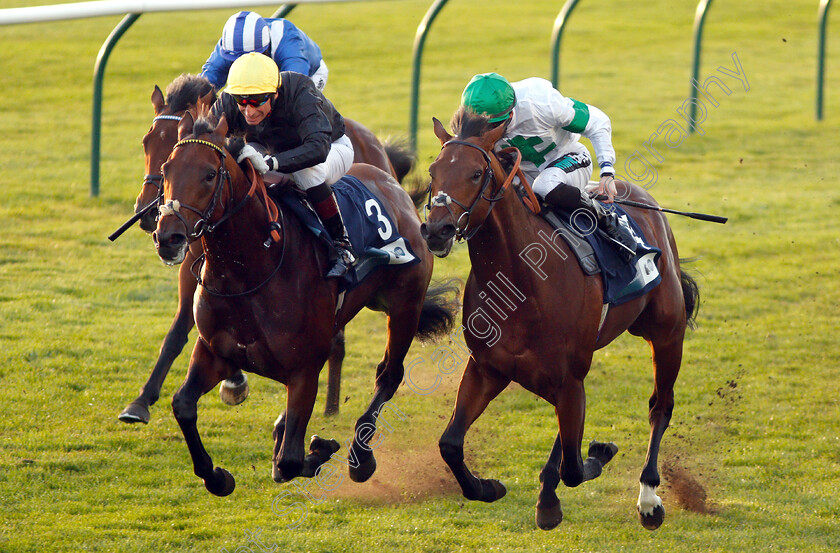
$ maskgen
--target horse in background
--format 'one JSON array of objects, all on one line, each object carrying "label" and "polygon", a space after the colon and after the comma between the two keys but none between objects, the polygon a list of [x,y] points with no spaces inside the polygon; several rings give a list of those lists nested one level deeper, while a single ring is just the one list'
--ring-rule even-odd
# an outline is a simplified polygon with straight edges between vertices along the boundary
[{"label": "horse in background", "polygon": [[[487,118],[462,109],[452,118],[453,136],[434,118],[434,130],[443,148],[430,167],[429,212],[421,231],[431,251],[441,258],[448,254],[456,237],[467,237],[471,266],[463,301],[466,343],[472,353],[463,372],[452,416],[439,442],[441,454],[468,499],[492,502],[504,496],[507,490],[499,480],[478,478],[465,465],[463,445],[466,432],[487,406],[512,380],[553,405],[560,428],[540,477],[541,486],[536,507],[536,525],[545,530],[556,527],[562,520],[562,510],[555,490],[560,480],[570,488],[597,477],[618,450],[616,444],[591,441],[585,461],[581,454],[585,412],[584,379],[589,371],[594,351],[604,347],[625,331],[645,339],[652,349],[654,387],[649,403],[650,434],[645,463],[640,476],[639,515],[644,528],[655,529],[663,523],[665,510],[655,491],[661,482],[657,464],[661,440],[671,418],[674,405],[674,385],[680,369],[686,328],[693,322],[700,297],[695,281],[681,269],[676,243],[666,217],[661,212],[626,208],[652,245],[662,250],[657,265],[662,281],[645,295],[605,310],[601,275],[586,276],[565,240],[559,240],[550,225],[527,208],[511,184],[514,171],[508,174],[493,150],[505,127],[489,125]],[[520,255],[533,245],[544,243],[540,233],[553,241],[538,271]],[[500,340],[492,341],[473,318],[483,313],[494,320]],[[631,199],[654,205],[654,199],[643,189],[628,184]],[[507,285],[506,300],[497,301],[485,290],[504,291],[499,285]],[[490,314],[488,296],[495,313]]]},{"label": "horse in background", "polygon": [[[212,105],[216,98],[215,89],[207,79],[197,75],[183,74],[174,80],[166,89],[166,97],[157,85],[150,98],[155,112],[152,124],[142,141],[145,155],[145,175],[141,190],[135,201],[135,212],[139,213],[145,207],[161,198],[163,177],[160,169],[177,141],[177,126],[184,113],[190,111],[194,116],[202,105]],[[126,406],[117,418],[126,423],[147,423],[150,419],[149,407],[159,399],[161,388],[173,362],[180,354],[194,325],[192,309],[196,280],[190,269],[200,252],[195,244],[179,269],[178,304],[174,318],[161,346],[158,358],[138,397]],[[413,168],[415,157],[405,145],[394,142],[381,143],[374,133],[356,121],[345,120],[348,135],[354,147],[354,162],[367,163],[391,173],[400,183]],[[345,351],[344,329],[340,327],[336,332],[328,362],[328,376],[325,414],[333,415],[339,412],[341,370]],[[241,372],[223,382],[220,391],[221,400],[228,405],[236,405],[244,401],[248,393],[247,378]],[[158,213],[157,209],[148,209],[140,220],[140,227],[149,234],[156,229]]]},{"label": "horse in background", "polygon": [[353,164],[348,174],[357,178],[373,196],[367,203],[380,204],[366,213],[379,223],[386,211],[398,232],[411,247],[419,263],[378,267],[339,301],[339,281],[322,277],[329,263],[327,248],[301,221],[280,204],[275,218],[262,181],[254,172],[251,182],[223,147],[228,125],[224,117],[215,125],[186,113],[178,125],[178,142],[163,166],[164,205],[153,236],[160,258],[167,264],[183,263],[192,242],[200,244],[205,259],[194,307],[198,333],[186,379],[172,399],[174,415],[183,432],[196,472],[211,493],[222,496],[232,493],[236,482],[228,471],[214,465],[201,441],[196,425],[198,399],[236,371],[246,370],[283,383],[287,389],[287,407],[275,423],[272,471],[275,482],[285,482],[300,475],[311,476],[336,451],[314,437],[308,455],[304,457],[304,437],[317,393],[318,375],[327,357],[334,332],[352,319],[363,307],[386,312],[388,328],[386,351],[376,370],[376,385],[370,405],[358,420],[348,456],[351,480],[363,483],[377,468],[369,443],[374,434],[377,416],[405,377],[403,362],[415,335],[428,338],[446,334],[453,325],[456,306],[445,298],[447,287],[428,288],[434,263],[420,235],[420,220],[410,197],[388,173],[366,164]]}]

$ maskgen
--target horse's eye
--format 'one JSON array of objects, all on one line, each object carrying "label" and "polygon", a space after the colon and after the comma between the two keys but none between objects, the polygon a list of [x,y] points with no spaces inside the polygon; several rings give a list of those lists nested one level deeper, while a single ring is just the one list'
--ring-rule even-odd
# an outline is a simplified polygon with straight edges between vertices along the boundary
[{"label": "horse's eye", "polygon": [[478,181],[481,177],[483,173],[484,172],[480,170],[476,170],[473,175],[473,177],[472,177],[474,181]]},{"label": "horse's eye", "polygon": [[215,179],[217,175],[216,171],[210,170],[212,171],[209,171],[205,178],[205,180],[209,182],[214,180]]}]

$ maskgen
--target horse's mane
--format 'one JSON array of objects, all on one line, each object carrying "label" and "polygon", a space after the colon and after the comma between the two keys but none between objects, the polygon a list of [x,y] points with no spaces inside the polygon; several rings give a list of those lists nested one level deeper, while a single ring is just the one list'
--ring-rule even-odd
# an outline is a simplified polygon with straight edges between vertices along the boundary
[{"label": "horse's mane", "polygon": [[197,137],[202,135],[211,133],[215,130],[217,122],[213,121],[211,117],[207,113],[198,117],[194,124],[193,129],[193,136]]},{"label": "horse's mane", "polygon": [[198,100],[209,92],[213,92],[212,100],[215,101],[216,96],[215,89],[211,83],[205,78],[198,75],[188,74],[182,74],[170,83],[166,90],[166,102],[172,113],[184,111]]},{"label": "horse's mane", "polygon": [[488,117],[477,113],[468,108],[461,106],[455,113],[452,118],[450,123],[450,127],[455,135],[461,138],[477,137],[492,129],[492,124],[488,121]]}]

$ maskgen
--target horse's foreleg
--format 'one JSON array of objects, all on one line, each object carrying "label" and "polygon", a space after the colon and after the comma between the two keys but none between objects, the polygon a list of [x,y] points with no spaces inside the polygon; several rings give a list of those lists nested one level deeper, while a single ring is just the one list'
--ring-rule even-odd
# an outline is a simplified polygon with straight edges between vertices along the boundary
[{"label": "horse's foreleg", "polygon": [[234,490],[235,482],[231,474],[220,467],[214,468],[212,460],[203,445],[197,427],[197,403],[199,398],[214,388],[228,372],[228,368],[212,356],[200,340],[195,347],[186,379],[180,388],[173,397],[172,404],[173,413],[182,431],[194,465],[194,473],[204,480],[206,489],[217,496],[227,496]]},{"label": "horse's foreleg", "polygon": [[559,437],[561,442],[562,458],[560,465],[560,478],[567,487],[575,487],[584,482],[599,477],[603,468],[613,457],[618,450],[615,444],[592,441],[589,445],[588,454],[585,462],[581,456],[581,445],[584,427],[586,398],[584,385],[581,379],[569,378],[563,385],[559,395],[559,400],[555,405],[555,410],[558,420],[560,430]]},{"label": "horse's foreleg", "polygon": [[275,454],[272,465],[272,477],[278,483],[288,481],[302,474],[304,462],[304,441],[306,429],[311,416],[317,392],[317,370],[307,370],[303,369],[300,377],[291,380],[287,385],[287,408],[275,424]]},{"label": "horse's foreleg", "polygon": [[561,439],[558,433],[552,448],[547,462],[540,473],[539,477],[541,485],[536,508],[536,525],[543,530],[549,530],[554,528],[562,522],[563,515],[560,502],[556,495],[556,488],[560,481],[559,472],[559,466],[562,456]]},{"label": "horse's foreleg", "polygon": [[[338,442],[333,439],[327,440],[313,434],[309,448],[309,453],[304,459],[303,467],[300,476],[305,477],[313,477],[320,466],[329,461],[333,453],[337,452],[340,448]],[[286,411],[284,410],[275,422],[273,433],[273,437],[275,444],[272,459],[277,459],[279,454],[286,423]],[[276,468],[273,471],[273,475],[282,478]]]},{"label": "horse's foreleg", "polygon": [[366,482],[376,470],[376,462],[370,442],[376,432],[377,422],[386,405],[396,392],[404,377],[404,367],[403,362],[416,332],[420,306],[412,303],[403,307],[391,305],[388,315],[388,341],[383,359],[377,367],[374,393],[368,408],[357,420],[354,430],[354,438],[348,454],[348,470],[350,478],[356,482]]},{"label": "horse's foreleg", "polygon": [[669,425],[674,405],[674,397],[673,388],[680,368],[682,353],[682,336],[667,342],[652,341],[654,372],[654,389],[649,401],[649,420],[651,429],[645,463],[640,478],[640,492],[637,506],[641,523],[645,528],[653,530],[659,527],[664,520],[665,512],[661,499],[655,492],[660,483],[660,476],[658,470],[658,458],[661,441],[665,431]]},{"label": "horse's foreleg", "polygon": [[441,456],[447,464],[461,487],[463,495],[468,499],[489,502],[498,500],[506,494],[506,489],[502,483],[496,480],[476,478],[464,463],[464,436],[472,424],[483,412],[489,404],[511,381],[497,372],[490,376],[486,370],[479,370],[473,358],[470,358],[466,367],[459,386],[454,412],[439,442]]},{"label": "horse's foreleg", "polygon": [[196,287],[196,280],[190,272],[189,267],[193,259],[189,254],[179,269],[179,302],[175,317],[162,343],[158,359],[147,381],[142,388],[140,395],[123,410],[118,417],[121,421],[128,423],[148,423],[150,419],[149,407],[155,403],[159,398],[161,388],[173,362],[181,352],[188,339],[188,335],[194,324],[192,309],[193,303],[193,297]]},{"label": "horse's foreleg", "polygon": [[325,416],[337,415],[339,412],[341,378],[341,372],[343,361],[345,354],[345,340],[344,329],[340,328],[331,341],[330,354],[328,360],[328,371],[327,392],[325,410]]}]

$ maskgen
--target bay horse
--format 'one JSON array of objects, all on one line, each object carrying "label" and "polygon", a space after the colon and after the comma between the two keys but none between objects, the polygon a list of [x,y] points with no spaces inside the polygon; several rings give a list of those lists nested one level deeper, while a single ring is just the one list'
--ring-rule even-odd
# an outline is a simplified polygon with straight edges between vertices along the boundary
[{"label": "bay horse", "polygon": [[[212,83],[199,75],[183,74],[167,86],[166,95],[156,86],[150,98],[155,112],[152,124],[142,141],[145,155],[145,178],[135,202],[135,213],[139,212],[146,206],[162,197],[162,179],[160,169],[177,141],[177,124],[188,109],[195,115],[200,107],[215,102],[216,95]],[[126,423],[148,423],[150,419],[149,409],[159,398],[162,385],[174,361],[180,354],[187,342],[189,333],[194,325],[192,307],[197,282],[190,268],[201,252],[197,243],[191,247],[187,257],[179,269],[178,304],[174,318],[161,346],[158,358],[139,395],[125,407],[117,418]],[[347,134],[354,146],[354,162],[367,163],[389,172],[400,182],[413,169],[414,157],[405,147],[394,143],[382,144],[374,133],[358,122],[346,119]],[[328,362],[328,377],[325,415],[335,415],[339,410],[341,369],[345,352],[344,329],[340,328],[336,332]],[[220,395],[224,403],[234,405],[242,402],[248,395],[247,379],[243,373],[236,373],[220,387]],[[151,233],[156,229],[158,209],[149,209],[138,223],[144,231]]]},{"label": "bay horse", "polygon": [[[210,492],[221,497],[232,492],[236,483],[229,472],[215,465],[202,444],[196,425],[198,399],[240,369],[282,382],[287,388],[287,407],[275,423],[272,471],[274,480],[282,483],[300,475],[309,476],[336,450],[319,451],[310,444],[310,455],[304,458],[304,436],[317,394],[319,372],[327,358],[335,330],[348,322],[364,307],[387,313],[388,334],[385,355],[377,367],[373,399],[358,421],[349,456],[357,461],[349,466],[350,478],[361,483],[371,476],[377,466],[369,444],[379,412],[403,380],[403,362],[414,337],[429,338],[445,334],[453,325],[456,306],[445,298],[445,286],[428,288],[434,262],[421,237],[419,216],[410,197],[389,174],[373,166],[355,163],[348,173],[358,178],[389,214],[398,231],[411,246],[420,263],[379,267],[339,301],[338,280],[322,278],[329,261],[325,245],[282,205],[276,218],[269,217],[270,200],[255,173],[251,182],[223,147],[227,126],[224,116],[216,125],[202,118],[195,122],[188,111],[178,124],[178,142],[162,168],[164,201],[153,237],[161,260],[171,265],[184,261],[191,242],[199,241],[205,258],[194,308],[198,335],[185,381],[172,399],[173,412],[188,445],[195,471]],[[367,210],[376,222],[382,220],[380,207]]]},{"label": "bay horse", "polygon": [[[443,147],[430,168],[430,208],[421,230],[430,250],[441,258],[448,254],[456,237],[467,237],[471,267],[463,300],[466,344],[472,353],[462,375],[453,414],[439,442],[440,452],[468,499],[492,502],[504,496],[507,490],[499,480],[476,478],[463,461],[465,433],[492,400],[513,380],[554,406],[559,430],[547,461],[540,474],[541,487],[536,505],[536,525],[547,531],[562,522],[562,511],[555,490],[560,480],[570,488],[597,477],[618,450],[614,443],[591,442],[585,462],[580,455],[585,413],[584,379],[590,368],[593,352],[607,345],[625,331],[644,338],[651,345],[655,385],[649,401],[650,434],[646,460],[640,478],[640,493],[637,507],[642,525],[651,530],[659,527],[664,519],[664,506],[655,492],[660,480],[657,463],[661,439],[669,423],[674,405],[674,385],[679,371],[686,328],[693,323],[700,296],[695,281],[681,269],[675,239],[663,213],[627,208],[651,244],[663,251],[657,263],[662,282],[645,295],[609,309],[603,322],[603,293],[601,275],[585,276],[565,240],[554,240],[556,235],[543,217],[535,216],[521,201],[493,149],[505,130],[503,126],[493,127],[484,117],[460,108],[452,118],[453,137],[437,119],[433,119],[435,133]],[[540,231],[553,242],[538,270],[521,256],[529,247],[543,242]],[[645,190],[625,183],[633,200],[656,203]],[[500,296],[489,306],[487,289],[504,292],[507,303]],[[488,339],[491,323],[503,339]]]}]

